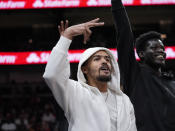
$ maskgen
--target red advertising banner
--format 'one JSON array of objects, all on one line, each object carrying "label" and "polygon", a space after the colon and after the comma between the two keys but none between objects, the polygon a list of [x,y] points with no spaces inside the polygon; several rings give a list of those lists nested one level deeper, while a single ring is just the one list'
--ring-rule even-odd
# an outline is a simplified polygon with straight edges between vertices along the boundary
[{"label": "red advertising banner", "polygon": [[[111,0],[0,0],[0,9],[29,9],[46,8],[64,8],[81,7],[100,7],[111,6]],[[127,6],[134,6],[151,5],[173,5],[175,4],[175,0],[122,0],[124,5]]]},{"label": "red advertising banner", "polygon": [[[0,52],[0,65],[19,65],[36,64],[46,64],[47,62],[51,51],[37,51],[33,52]],[[68,54],[68,58],[71,64],[72,63],[78,63],[81,56],[81,53],[85,51],[83,50],[69,50]],[[175,59],[175,46],[171,47],[167,47],[166,46],[165,51],[167,55],[166,59]],[[117,61],[117,53],[116,49],[110,49],[115,56]],[[139,59],[136,53],[135,52],[137,60],[139,60]]]}]

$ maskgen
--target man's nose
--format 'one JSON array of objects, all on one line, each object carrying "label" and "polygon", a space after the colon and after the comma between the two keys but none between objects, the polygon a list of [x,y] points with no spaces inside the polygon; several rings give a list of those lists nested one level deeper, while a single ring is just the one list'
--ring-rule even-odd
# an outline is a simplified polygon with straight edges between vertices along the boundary
[{"label": "man's nose", "polygon": [[161,53],[166,57],[166,53],[164,49],[160,48],[159,47],[158,52]]},{"label": "man's nose", "polygon": [[107,60],[104,58],[102,58],[102,63],[107,63]]},{"label": "man's nose", "polygon": [[160,48],[159,47],[157,51],[161,53],[165,53],[164,49]]}]

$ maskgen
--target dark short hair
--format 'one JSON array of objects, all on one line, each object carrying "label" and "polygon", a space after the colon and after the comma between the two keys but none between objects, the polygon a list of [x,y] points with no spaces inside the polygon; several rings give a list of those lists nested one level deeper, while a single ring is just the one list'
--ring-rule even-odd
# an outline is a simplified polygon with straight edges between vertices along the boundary
[{"label": "dark short hair", "polygon": [[136,39],[136,43],[135,44],[137,53],[141,52],[139,51],[144,51],[146,47],[146,45],[147,45],[149,40],[159,39],[162,40],[161,35],[162,34],[155,31],[149,31],[149,32],[142,34]]}]

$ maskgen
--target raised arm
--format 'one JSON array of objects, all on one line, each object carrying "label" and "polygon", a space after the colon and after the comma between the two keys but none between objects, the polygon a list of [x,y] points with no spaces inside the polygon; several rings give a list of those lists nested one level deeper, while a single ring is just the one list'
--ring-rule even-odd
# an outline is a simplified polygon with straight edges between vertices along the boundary
[{"label": "raised arm", "polygon": [[[121,77],[123,80],[124,86],[124,92],[128,95],[129,95],[132,89],[131,85],[136,76],[134,75],[138,70],[138,65],[136,61],[134,50],[134,41],[133,34],[131,29],[129,20],[125,9],[123,5],[121,0],[112,0],[112,11],[115,24],[116,31],[117,35],[117,45],[118,57],[118,61],[121,73]],[[134,78],[131,78],[132,77]]]},{"label": "raised arm", "polygon": [[93,20],[85,23],[72,26],[71,25],[68,29],[68,20],[65,25],[62,21],[61,24],[58,28],[61,35],[60,39],[56,45],[52,50],[47,64],[45,70],[43,77],[50,88],[56,100],[62,108],[66,114],[68,111],[70,101],[75,99],[75,97],[73,97],[77,95],[79,89],[77,88],[76,87],[77,82],[73,80],[69,79],[70,75],[70,66],[69,62],[67,58],[68,50],[72,40],[75,36],[82,35],[84,35],[84,43],[87,41],[91,34],[91,32],[90,28],[93,27],[97,26],[101,26],[105,23],[99,22],[98,23],[99,19],[95,19]]}]

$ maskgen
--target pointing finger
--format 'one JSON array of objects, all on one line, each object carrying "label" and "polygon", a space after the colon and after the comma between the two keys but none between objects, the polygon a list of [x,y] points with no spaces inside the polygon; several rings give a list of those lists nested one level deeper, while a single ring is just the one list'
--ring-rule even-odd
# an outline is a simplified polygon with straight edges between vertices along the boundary
[{"label": "pointing finger", "polygon": [[85,30],[83,34],[84,36],[84,38],[83,43],[86,44],[87,38],[87,34]]},{"label": "pointing finger", "polygon": [[99,26],[104,26],[104,22],[100,22],[98,23],[88,23],[87,25],[89,28]]},{"label": "pointing finger", "polygon": [[94,19],[86,23],[92,23],[97,22],[101,19],[97,18],[95,19]]},{"label": "pointing finger", "polygon": [[86,25],[85,28],[86,29],[84,33],[84,44],[86,44],[86,43],[89,39],[92,33],[92,32]]},{"label": "pointing finger", "polygon": [[58,28],[60,36],[61,34],[61,28],[59,24]]},{"label": "pointing finger", "polygon": [[61,31],[64,31],[64,23],[65,22],[61,21],[61,29],[60,27]]},{"label": "pointing finger", "polygon": [[69,22],[70,21],[66,20],[65,27],[65,29],[67,29],[69,24]]},{"label": "pointing finger", "polygon": [[86,26],[86,31],[90,36],[92,33],[92,31],[87,27]]}]

